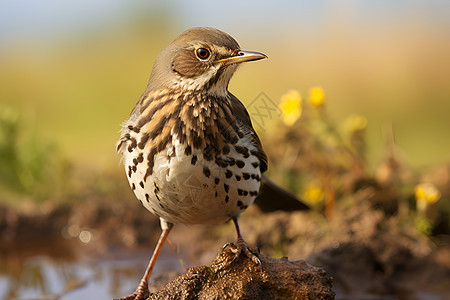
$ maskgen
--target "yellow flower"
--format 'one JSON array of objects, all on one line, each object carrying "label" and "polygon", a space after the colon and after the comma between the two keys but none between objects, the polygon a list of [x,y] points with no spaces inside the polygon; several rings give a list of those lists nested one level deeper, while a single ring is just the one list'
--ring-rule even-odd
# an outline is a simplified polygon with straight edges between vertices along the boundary
[{"label": "yellow flower", "polygon": [[313,203],[317,203],[323,200],[324,193],[323,189],[318,186],[314,184],[309,184],[306,189],[305,192],[305,198],[309,201]]},{"label": "yellow flower", "polygon": [[345,121],[344,120],[344,125],[347,130],[351,132],[361,131],[365,129],[367,127],[368,121],[366,117],[359,115],[350,115],[352,116],[347,117]]},{"label": "yellow flower", "polygon": [[316,86],[309,89],[310,96],[310,102],[314,107],[318,107],[322,106],[325,100],[325,94],[323,88]]},{"label": "yellow flower", "polygon": [[283,113],[282,116],[284,123],[288,126],[292,126],[300,117],[302,113],[302,100],[300,95],[298,91],[294,90],[290,90],[285,94],[281,98],[281,102],[279,106]]},{"label": "yellow flower", "polygon": [[433,184],[429,183],[423,183],[416,185],[414,189],[415,193],[416,201],[420,202],[421,201],[430,204],[437,202],[440,199],[441,195],[440,191]]}]

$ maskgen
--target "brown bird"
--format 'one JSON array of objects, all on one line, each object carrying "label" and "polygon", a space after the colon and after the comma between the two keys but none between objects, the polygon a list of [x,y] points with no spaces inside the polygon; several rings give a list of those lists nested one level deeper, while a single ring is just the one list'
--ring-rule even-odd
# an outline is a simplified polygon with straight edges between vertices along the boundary
[{"label": "brown bird", "polygon": [[[142,280],[134,293],[122,299],[146,299],[149,295],[148,280],[158,255],[165,240],[174,224],[219,224],[233,219],[237,233],[236,256],[243,252],[256,263],[260,264],[258,257],[250,251],[241,234],[238,223],[238,217],[256,198],[260,190],[263,172],[267,170],[267,159],[259,139],[252,126],[249,115],[242,103],[228,91],[228,83],[240,63],[267,58],[266,54],[241,50],[239,44],[229,35],[217,29],[200,27],[190,29],[182,33],[158,55],[154,64],[148,85],[123,127],[117,149],[122,155],[129,183],[136,196],[145,208],[160,218],[162,233]],[[305,206],[297,201],[300,208]]]}]

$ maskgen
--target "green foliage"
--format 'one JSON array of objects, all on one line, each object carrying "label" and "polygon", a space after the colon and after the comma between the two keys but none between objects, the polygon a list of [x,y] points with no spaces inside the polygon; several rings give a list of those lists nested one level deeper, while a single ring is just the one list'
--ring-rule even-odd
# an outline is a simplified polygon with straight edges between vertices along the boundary
[{"label": "green foliage", "polygon": [[61,159],[54,145],[44,141],[39,137],[35,130],[25,127],[21,120],[20,114],[11,107],[0,106],[0,191],[3,195],[0,200],[4,202],[11,202],[23,195],[30,195],[36,202],[41,202],[53,197],[58,194],[66,177],[67,170],[67,166]]}]

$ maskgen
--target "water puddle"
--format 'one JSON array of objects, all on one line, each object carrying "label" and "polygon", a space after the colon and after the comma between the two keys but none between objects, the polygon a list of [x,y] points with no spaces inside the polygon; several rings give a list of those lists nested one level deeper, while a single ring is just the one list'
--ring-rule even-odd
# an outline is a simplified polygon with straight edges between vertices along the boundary
[{"label": "water puddle", "polygon": [[[91,257],[82,257],[76,258],[71,250],[66,251],[67,256],[53,248],[52,253],[28,256],[28,249],[18,249],[17,253],[12,252],[2,255],[0,262],[0,300],[68,300],[91,299],[110,299],[128,295],[136,288],[148,262],[152,249],[144,250],[127,250],[117,251],[113,254],[108,254],[106,258],[98,259]],[[167,271],[182,269],[176,255],[172,249],[164,249],[158,259],[157,266],[152,277]],[[60,247],[62,243],[56,243],[50,247]],[[67,249],[67,244],[60,249]],[[59,255],[54,255],[56,251]]]}]

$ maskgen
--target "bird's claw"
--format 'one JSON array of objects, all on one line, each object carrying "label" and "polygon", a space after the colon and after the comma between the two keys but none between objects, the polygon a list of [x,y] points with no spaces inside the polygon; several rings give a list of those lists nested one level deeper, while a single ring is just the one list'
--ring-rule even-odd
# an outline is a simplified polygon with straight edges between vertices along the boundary
[{"label": "bird's claw", "polygon": [[[259,266],[260,271],[262,271],[262,265],[261,261],[258,256],[251,252],[247,245],[245,243],[243,248],[240,248],[248,258],[250,258],[253,262]],[[238,250],[239,248],[239,243],[238,245]]]},{"label": "bird's claw", "polygon": [[221,251],[223,252],[229,245],[230,247],[230,244],[232,243],[228,242],[223,246]]},{"label": "bird's claw", "polygon": [[228,243],[223,246],[222,251],[223,251],[228,247],[230,246],[230,250],[234,253],[234,255],[230,262],[231,263],[233,262],[243,253],[256,264],[258,265],[260,270],[262,271],[262,265],[261,261],[258,257],[257,255],[250,251],[249,247],[243,239],[238,239],[236,245],[232,243]]}]

